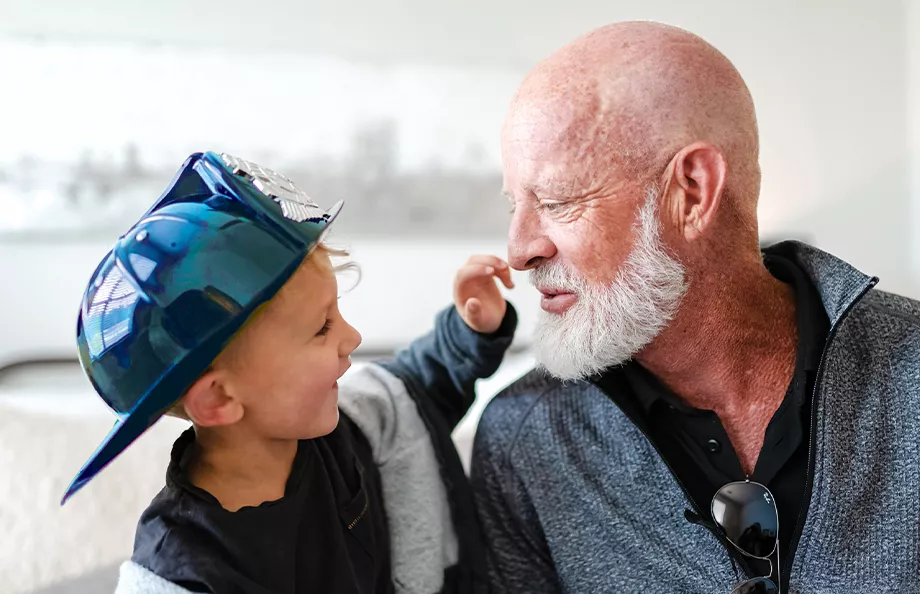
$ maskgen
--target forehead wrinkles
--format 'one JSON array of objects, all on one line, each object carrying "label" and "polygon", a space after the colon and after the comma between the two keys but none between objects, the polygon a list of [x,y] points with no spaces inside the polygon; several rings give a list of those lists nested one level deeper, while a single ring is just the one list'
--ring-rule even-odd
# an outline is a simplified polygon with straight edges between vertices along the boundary
[{"label": "forehead wrinkles", "polygon": [[650,158],[648,143],[651,126],[647,118],[638,117],[641,111],[632,97],[637,90],[629,79],[621,77],[602,80],[592,79],[589,83],[567,84],[571,79],[551,84],[542,82],[534,88],[522,89],[504,131],[506,144],[513,154],[513,166],[522,186],[529,186],[554,195],[587,195],[615,182],[626,182],[641,175]]},{"label": "forehead wrinkles", "polygon": [[510,190],[518,189],[544,198],[581,197],[593,194],[614,183],[619,169],[615,160],[603,145],[592,144],[591,139],[581,138],[570,138],[568,142],[562,142],[548,146],[539,156],[515,160],[514,167],[516,174],[505,179],[517,185]]},{"label": "forehead wrinkles", "polygon": [[608,181],[603,171],[596,171],[586,167],[582,164],[576,162],[568,166],[561,166],[550,169],[546,168],[539,171],[532,181],[522,187],[539,198],[581,198],[598,192]]},{"label": "forehead wrinkles", "polygon": [[541,88],[522,91],[515,102],[505,128],[505,140],[522,145],[535,151],[570,152],[577,156],[583,156],[586,150],[590,151],[592,143],[607,137],[603,133],[604,121],[601,102],[593,87],[587,88],[579,84],[577,90],[555,85],[551,91],[545,92]]}]

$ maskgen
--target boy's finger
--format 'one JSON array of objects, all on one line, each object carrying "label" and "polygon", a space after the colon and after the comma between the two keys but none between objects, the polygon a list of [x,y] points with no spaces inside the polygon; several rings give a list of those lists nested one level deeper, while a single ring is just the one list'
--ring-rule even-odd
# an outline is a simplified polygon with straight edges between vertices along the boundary
[{"label": "boy's finger", "polygon": [[458,271],[457,276],[457,283],[460,284],[473,279],[478,279],[484,276],[493,276],[496,271],[494,267],[483,264],[467,264]]},{"label": "boy's finger", "polygon": [[504,285],[509,289],[514,288],[514,284],[511,278],[511,269],[507,262],[497,256],[491,255],[475,255],[470,258],[469,263],[485,264],[495,269],[495,274]]},{"label": "boy's finger", "polygon": [[507,263],[499,257],[492,255],[473,255],[468,259],[467,264],[482,264],[494,267],[498,270],[508,267]]},{"label": "boy's finger", "polygon": [[465,304],[465,322],[475,329],[479,326],[482,313],[482,304],[477,298],[469,298]]},{"label": "boy's finger", "polygon": [[507,266],[496,268],[495,276],[500,279],[503,284],[509,289],[514,288],[514,284],[511,277],[511,269]]}]

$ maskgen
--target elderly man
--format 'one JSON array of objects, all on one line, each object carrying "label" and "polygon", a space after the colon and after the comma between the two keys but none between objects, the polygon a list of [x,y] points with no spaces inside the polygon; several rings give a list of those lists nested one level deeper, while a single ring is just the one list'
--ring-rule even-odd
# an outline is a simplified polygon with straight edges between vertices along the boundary
[{"label": "elderly man", "polygon": [[505,592],[657,592],[678,593],[781,592],[920,592],[920,303],[873,289],[878,280],[815,248],[789,241],[761,251],[758,240],[758,130],[751,96],[739,73],[719,51],[686,31],[654,23],[621,23],[594,30],[536,66],[516,93],[502,133],[504,184],[513,209],[508,260],[517,269],[528,271],[543,300],[536,347],[542,368],[522,378],[493,400],[482,417],[474,448],[472,473],[478,506],[487,536],[494,590]]}]

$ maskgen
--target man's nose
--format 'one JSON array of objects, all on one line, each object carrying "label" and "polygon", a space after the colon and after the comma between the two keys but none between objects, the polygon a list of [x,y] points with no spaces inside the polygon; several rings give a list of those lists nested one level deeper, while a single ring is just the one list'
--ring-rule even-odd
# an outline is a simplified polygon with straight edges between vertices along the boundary
[{"label": "man's nose", "polygon": [[508,239],[508,262],[511,267],[517,270],[528,270],[534,268],[544,261],[553,257],[556,252],[556,247],[547,236],[536,212],[530,208],[524,207],[516,210],[511,222]]}]

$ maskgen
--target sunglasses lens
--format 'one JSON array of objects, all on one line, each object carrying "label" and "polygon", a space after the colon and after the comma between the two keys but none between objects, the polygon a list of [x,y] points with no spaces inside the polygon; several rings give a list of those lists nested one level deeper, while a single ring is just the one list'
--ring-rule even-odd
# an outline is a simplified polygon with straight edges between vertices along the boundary
[{"label": "sunglasses lens", "polygon": [[756,483],[744,482],[734,482],[726,485],[717,492],[712,502],[712,514],[715,521],[725,532],[726,537],[736,546],[749,555],[762,558],[768,557],[774,552],[778,530],[778,520],[777,511],[771,495],[765,487]]},{"label": "sunglasses lens", "polygon": [[778,590],[776,585],[769,579],[765,578],[759,578],[747,581],[739,585],[733,590],[732,594],[777,594]]}]

